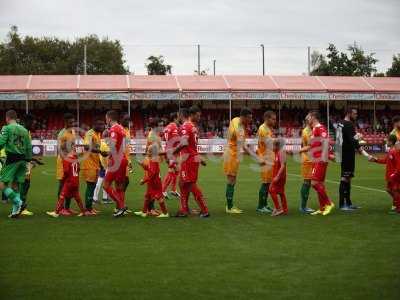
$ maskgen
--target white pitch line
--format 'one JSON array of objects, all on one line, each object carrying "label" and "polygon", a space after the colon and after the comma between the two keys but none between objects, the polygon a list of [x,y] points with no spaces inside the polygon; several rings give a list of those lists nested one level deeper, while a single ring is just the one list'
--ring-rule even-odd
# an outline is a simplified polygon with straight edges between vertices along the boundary
[{"label": "white pitch line", "polygon": [[[384,193],[388,193],[384,190],[372,188],[367,187],[358,185],[351,184],[352,187],[355,187],[361,189],[372,191]],[[329,183],[340,184],[340,182],[327,179],[325,181]],[[301,177],[301,175],[296,174],[288,173],[288,175],[297,177]]]}]

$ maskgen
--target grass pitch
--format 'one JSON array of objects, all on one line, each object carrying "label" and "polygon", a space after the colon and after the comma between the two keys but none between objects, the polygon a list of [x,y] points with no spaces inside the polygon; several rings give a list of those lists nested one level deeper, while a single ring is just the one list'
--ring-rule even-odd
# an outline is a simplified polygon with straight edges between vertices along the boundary
[{"label": "grass pitch", "polygon": [[[236,216],[226,215],[224,211],[225,181],[219,159],[210,161],[207,167],[201,169],[200,184],[207,198],[212,217],[208,219],[193,217],[186,219],[143,219],[131,216],[116,220],[111,217],[112,206],[100,206],[101,215],[91,218],[76,217],[53,219],[45,215],[45,211],[54,209],[57,185],[54,175],[55,158],[46,158],[46,166],[35,168],[29,198],[30,208],[36,215],[15,220],[6,219],[10,206],[0,204],[0,299],[156,299],[380,299],[400,299],[400,216],[388,215],[391,201],[384,191],[384,166],[370,163],[359,157],[352,192],[353,202],[363,207],[355,213],[344,213],[337,210],[327,217],[302,216],[298,211],[300,185],[299,164],[290,159],[288,167],[289,174],[286,189],[289,202],[289,216],[275,218],[255,213],[259,184],[259,173],[251,169],[249,159],[242,163],[235,193],[235,203],[246,212]],[[127,199],[127,205],[135,210],[141,208],[144,189],[137,184],[143,173],[136,164]],[[331,197],[337,204],[338,194],[339,165],[330,163],[327,187]],[[172,213],[177,210],[177,200],[169,200],[168,205]],[[316,194],[311,191],[310,207],[317,207]]]}]

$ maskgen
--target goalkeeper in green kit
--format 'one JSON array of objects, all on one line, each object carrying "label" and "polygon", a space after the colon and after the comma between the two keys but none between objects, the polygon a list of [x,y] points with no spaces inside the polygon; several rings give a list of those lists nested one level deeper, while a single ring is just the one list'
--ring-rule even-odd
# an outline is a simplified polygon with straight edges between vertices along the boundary
[{"label": "goalkeeper in green kit", "polygon": [[31,140],[28,131],[22,126],[16,122],[17,118],[17,113],[13,110],[6,111],[6,121],[7,125],[3,126],[0,135],[0,150],[4,148],[6,153],[6,161],[0,172],[0,189],[13,205],[11,214],[8,216],[11,218],[15,218],[20,215],[22,207],[22,201],[19,193],[20,187],[24,183],[27,167],[27,162],[31,161],[32,157],[32,151]]}]

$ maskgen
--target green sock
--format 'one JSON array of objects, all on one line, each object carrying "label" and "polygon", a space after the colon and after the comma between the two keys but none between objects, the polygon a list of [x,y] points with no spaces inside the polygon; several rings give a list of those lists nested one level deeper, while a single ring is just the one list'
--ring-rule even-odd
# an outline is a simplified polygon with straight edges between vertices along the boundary
[{"label": "green sock", "polygon": [[301,188],[301,208],[306,208],[309,196],[310,189],[311,185],[308,183],[303,183],[302,187]]},{"label": "green sock", "polygon": [[19,193],[15,192],[12,188],[8,187],[4,189],[4,193],[8,199],[9,198],[12,201],[13,205],[12,212],[13,214],[17,213],[20,208],[22,204],[22,202],[20,198]]},{"label": "green sock", "polygon": [[228,209],[231,209],[233,206],[233,202],[234,188],[234,184],[229,184],[229,182],[226,186],[226,200]]},{"label": "green sock", "polygon": [[267,202],[267,185],[266,183],[262,183],[259,190],[259,196],[258,209],[260,209],[266,206]]},{"label": "green sock", "polygon": [[86,182],[87,186],[86,185],[85,198],[85,208],[89,210],[91,210],[93,207],[93,196],[96,185],[96,183],[90,182]]}]

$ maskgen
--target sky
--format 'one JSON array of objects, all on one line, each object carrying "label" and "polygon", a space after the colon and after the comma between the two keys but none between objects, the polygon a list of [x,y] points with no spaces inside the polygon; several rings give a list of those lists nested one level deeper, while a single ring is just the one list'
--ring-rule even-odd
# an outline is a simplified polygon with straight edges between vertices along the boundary
[{"label": "sky", "polygon": [[21,35],[44,36],[54,36],[71,40],[90,34],[119,40],[123,46],[126,62],[131,72],[137,74],[145,74],[145,59],[151,55],[164,55],[167,63],[173,65],[173,74],[192,74],[197,68],[197,44],[200,44],[201,69],[213,74],[213,60],[216,60],[216,74],[262,74],[262,60],[260,44],[265,44],[265,61],[267,74],[284,75],[295,75],[307,73],[307,47],[322,52],[332,42],[344,51],[349,44],[356,42],[368,52],[375,52],[378,59],[378,71],[385,71],[391,65],[393,53],[400,53],[400,0],[282,0],[276,1],[264,0],[154,0],[150,1],[122,0],[0,0],[0,39],[4,41],[11,25],[17,25]]}]

